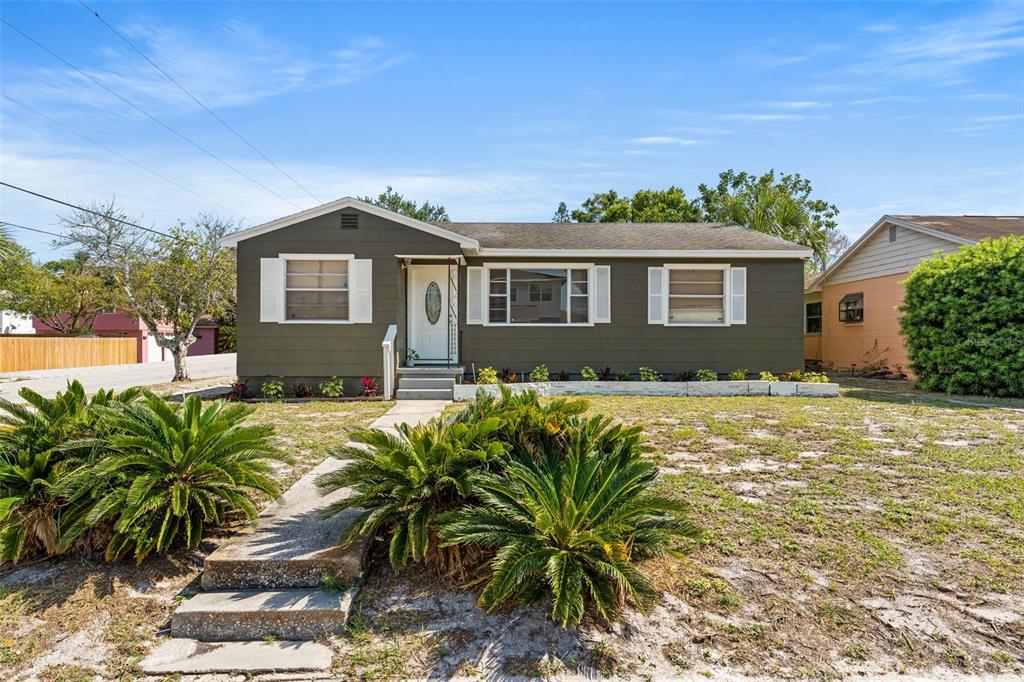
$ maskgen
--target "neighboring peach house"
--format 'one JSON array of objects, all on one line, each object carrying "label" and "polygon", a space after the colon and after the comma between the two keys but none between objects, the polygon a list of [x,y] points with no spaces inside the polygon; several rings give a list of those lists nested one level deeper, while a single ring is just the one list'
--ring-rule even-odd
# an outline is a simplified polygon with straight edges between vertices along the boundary
[{"label": "neighboring peach house", "polygon": [[914,265],[938,253],[947,253],[982,240],[1010,235],[1024,235],[1024,216],[955,216],[885,215],[820,275],[810,280],[805,290],[805,357],[808,363],[819,364],[826,369],[862,371],[887,367],[894,370],[899,368],[908,373],[909,360],[899,329],[899,308],[903,300],[903,282]]},{"label": "neighboring peach house", "polygon": [[[126,311],[110,310],[97,315],[93,328],[93,335],[103,337],[134,337],[136,341],[138,363],[169,361],[171,356],[169,351],[158,346],[156,339],[152,337],[144,322],[139,318]],[[196,328],[197,341],[189,349],[188,356],[209,355],[215,353],[218,324],[210,317],[203,317]],[[36,317],[33,321],[33,326],[37,334],[45,335],[58,333]],[[161,333],[170,333],[171,325],[161,324],[158,328]]]}]

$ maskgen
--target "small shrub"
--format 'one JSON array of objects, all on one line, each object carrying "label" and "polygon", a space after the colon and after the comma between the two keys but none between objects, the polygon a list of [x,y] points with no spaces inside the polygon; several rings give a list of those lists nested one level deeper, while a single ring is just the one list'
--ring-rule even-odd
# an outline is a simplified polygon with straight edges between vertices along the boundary
[{"label": "small shrub", "polygon": [[321,383],[318,388],[321,395],[331,398],[339,398],[344,396],[344,380],[335,376]]},{"label": "small shrub", "polygon": [[279,399],[284,397],[284,384],[283,380],[277,379],[271,379],[263,382],[261,386],[261,393],[264,398],[271,399]]},{"label": "small shrub", "polygon": [[497,372],[494,368],[486,367],[479,370],[477,377],[477,383],[484,385],[497,384],[499,381]]},{"label": "small shrub", "polygon": [[766,371],[762,371],[759,375],[759,380],[769,382],[778,382],[780,379],[770,372]]},{"label": "small shrub", "polygon": [[506,387],[501,386],[499,398],[479,390],[474,400],[452,417],[452,422],[470,424],[489,419],[498,419],[502,426],[494,433],[495,438],[525,451],[535,452],[541,448],[558,442],[562,437],[565,425],[570,418],[584,413],[589,407],[588,401],[581,399],[555,398],[542,402],[535,390],[514,394]]},{"label": "small shrub", "polygon": [[364,397],[373,397],[379,395],[379,386],[376,378],[367,376],[364,376],[362,380],[362,391],[360,395]]},{"label": "small shrub", "polygon": [[696,379],[703,382],[712,381],[718,381],[718,374],[714,370],[706,369],[699,369],[696,374]]},{"label": "small shrub", "polygon": [[583,381],[597,381],[599,377],[596,371],[592,368],[588,366],[584,366],[580,371],[580,379]]},{"label": "small shrub", "polygon": [[516,383],[519,381],[519,375],[509,368],[504,368],[499,371],[498,376],[500,382],[505,384]]},{"label": "small shrub", "polygon": [[302,383],[297,383],[293,388],[293,395],[297,398],[311,398],[313,395],[313,389],[310,385]]},{"label": "small shrub", "polygon": [[678,382],[684,382],[693,381],[696,377],[696,373],[692,371],[686,371],[682,372],[677,372],[673,374],[673,381]]},{"label": "small shrub", "polygon": [[614,380],[622,382],[632,381],[632,376],[629,372],[624,370],[620,370],[614,374]]},{"label": "small shrub", "polygon": [[733,381],[741,381],[746,380],[750,370],[743,368],[739,368],[733,370],[729,372],[728,376],[728,380]]},{"label": "small shrub", "polygon": [[809,383],[829,383],[829,379],[826,374],[819,372],[804,372],[801,381]]},{"label": "small shrub", "polygon": [[606,367],[599,373],[599,380],[604,381],[609,381],[613,379],[613,373],[610,367]]},{"label": "small shrub", "polygon": [[640,381],[645,382],[659,382],[663,380],[661,374],[648,367],[640,367],[638,371],[639,373]]},{"label": "small shrub", "polygon": [[250,397],[250,392],[247,381],[243,380],[235,381],[231,386],[230,391],[226,394],[226,398],[230,400],[242,400]]},{"label": "small shrub", "polygon": [[570,374],[565,370],[560,370],[557,375],[556,380],[562,382],[570,380]]},{"label": "small shrub", "polygon": [[529,380],[532,382],[546,382],[550,380],[550,373],[546,364],[540,364],[530,371]]}]

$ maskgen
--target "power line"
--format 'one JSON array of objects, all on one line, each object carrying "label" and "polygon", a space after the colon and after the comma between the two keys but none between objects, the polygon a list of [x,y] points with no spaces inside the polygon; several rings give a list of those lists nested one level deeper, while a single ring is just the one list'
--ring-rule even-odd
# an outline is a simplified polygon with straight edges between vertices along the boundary
[{"label": "power line", "polygon": [[173,236],[157,230],[139,225],[126,220],[102,213],[67,202],[24,188],[0,180],[0,185],[59,204],[100,217],[111,220],[148,232],[162,236],[171,239],[176,239]]},{"label": "power line", "polygon": [[23,107],[54,125],[82,138],[116,156],[150,173],[168,183],[176,186],[188,192],[203,201],[223,209],[234,215],[239,216],[239,214],[226,207],[199,194],[193,190],[130,158],[80,132],[73,129],[25,103],[4,93],[5,98]]},{"label": "power line", "polygon": [[0,220],[0,226],[7,226],[44,234],[59,238],[64,238],[64,235],[35,228]]},{"label": "power line", "polygon": [[67,66],[101,87],[137,111],[239,175],[300,210],[303,208],[234,166],[205,147],[172,127],[160,119],[132,102],[95,77],[57,54],[38,41],[29,36],[5,19],[0,18],[0,22],[16,32]]},{"label": "power line", "polygon": [[198,105],[248,147],[285,176],[300,189],[318,203],[323,203],[320,199],[261,151],[217,114],[208,107],[165,70],[157,64],[126,37],[103,18],[98,11],[92,9],[82,0],[78,0],[80,5],[92,14],[112,32]]}]

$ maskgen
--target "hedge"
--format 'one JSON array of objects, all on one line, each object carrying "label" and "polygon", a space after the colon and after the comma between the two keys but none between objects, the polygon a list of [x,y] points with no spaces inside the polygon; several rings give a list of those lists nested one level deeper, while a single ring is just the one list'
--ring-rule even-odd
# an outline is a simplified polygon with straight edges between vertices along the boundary
[{"label": "hedge", "polygon": [[943,392],[1005,397],[1024,397],[1024,238],[1015,236],[980,242],[946,255],[928,259],[917,266],[904,283],[905,294],[900,323],[913,370],[922,388]]}]

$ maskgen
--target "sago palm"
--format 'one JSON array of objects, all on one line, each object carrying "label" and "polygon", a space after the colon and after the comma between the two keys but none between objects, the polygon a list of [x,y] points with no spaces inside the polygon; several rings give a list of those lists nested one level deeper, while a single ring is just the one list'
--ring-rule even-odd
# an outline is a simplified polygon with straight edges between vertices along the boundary
[{"label": "sago palm", "polygon": [[437,417],[427,423],[413,426],[402,424],[396,427],[397,433],[379,429],[358,430],[350,435],[353,444],[336,449],[332,455],[349,461],[341,468],[322,476],[318,482],[321,491],[326,493],[349,487],[353,493],[325,510],[326,517],[352,509],[357,510],[352,523],[342,540],[345,545],[360,537],[372,537],[379,529],[387,534],[390,564],[397,571],[410,561],[425,561],[443,568],[460,570],[458,550],[438,551],[436,539],[436,517],[454,507],[464,503],[469,493],[469,474],[485,468],[504,455],[506,447],[492,436],[502,423],[493,417],[469,423],[450,423]]},{"label": "sago palm", "polygon": [[259,513],[251,497],[258,492],[275,498],[279,493],[270,462],[287,459],[270,443],[273,430],[270,426],[241,424],[255,408],[216,400],[204,406],[198,397],[191,396],[178,406],[152,395],[142,402],[105,409],[102,422],[112,431],[103,439],[110,452],[92,466],[80,468],[65,486],[66,493],[75,500],[87,500],[62,540],[67,544],[88,528],[112,520],[114,533],[105,551],[107,560],[116,560],[130,552],[139,563],[152,552],[163,553],[176,546],[196,547],[208,527],[222,523],[229,512],[241,511],[251,520]]},{"label": "sago palm", "polygon": [[502,424],[494,436],[514,448],[537,452],[554,447],[561,437],[563,426],[570,418],[584,413],[589,407],[589,401],[582,399],[555,398],[542,402],[535,390],[514,394],[504,385],[499,387],[500,398],[479,390],[474,400],[452,418],[454,423],[472,423],[489,418],[499,419]]},{"label": "sago palm", "polygon": [[529,602],[551,595],[553,618],[565,627],[579,625],[587,601],[609,622],[617,618],[628,600],[640,609],[647,609],[657,597],[653,583],[637,566],[635,562],[669,552],[675,543],[699,536],[699,529],[686,518],[686,506],[682,501],[653,492],[658,467],[638,454],[634,430],[611,427],[606,419],[599,417],[584,421],[578,418],[567,426],[563,450],[545,452],[539,459],[524,452],[505,463],[501,472],[479,474],[472,488],[482,504],[450,512],[441,522],[441,535],[447,545],[479,544],[497,551],[491,565],[492,573],[480,598],[480,605],[490,609],[515,600]]},{"label": "sago palm", "polygon": [[26,553],[56,554],[61,552],[60,538],[70,502],[59,488],[67,473],[89,461],[97,450],[84,439],[93,439],[102,431],[97,408],[117,404],[126,404],[138,399],[143,392],[137,388],[119,393],[101,390],[89,400],[82,385],[75,380],[52,399],[24,387],[18,394],[27,402],[20,404],[0,399],[0,537],[0,561],[17,561]]}]

